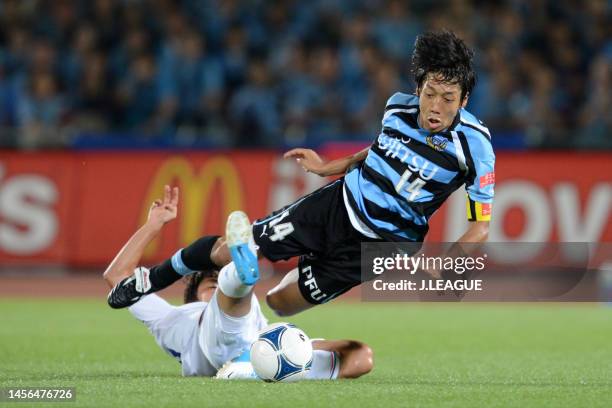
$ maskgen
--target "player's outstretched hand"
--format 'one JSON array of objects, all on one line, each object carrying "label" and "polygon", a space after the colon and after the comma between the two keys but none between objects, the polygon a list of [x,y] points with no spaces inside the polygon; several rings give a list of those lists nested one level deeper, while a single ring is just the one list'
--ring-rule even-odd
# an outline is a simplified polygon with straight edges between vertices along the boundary
[{"label": "player's outstretched hand", "polygon": [[291,158],[295,158],[296,162],[301,165],[303,169],[307,172],[311,172],[320,176],[326,176],[326,163],[315,151],[311,149],[299,148],[295,148],[285,153],[284,156],[285,159]]},{"label": "player's outstretched hand", "polygon": [[151,206],[148,215],[148,222],[160,226],[176,218],[178,209],[179,191],[178,187],[171,188],[169,185],[164,185],[164,193],[163,200],[159,199],[154,201]]}]

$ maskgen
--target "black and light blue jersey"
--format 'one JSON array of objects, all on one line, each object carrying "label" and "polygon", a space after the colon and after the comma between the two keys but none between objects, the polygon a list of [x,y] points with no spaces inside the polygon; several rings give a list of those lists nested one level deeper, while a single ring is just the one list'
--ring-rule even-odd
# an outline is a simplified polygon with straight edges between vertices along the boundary
[{"label": "black and light blue jersey", "polygon": [[349,205],[363,223],[379,236],[389,241],[422,241],[428,230],[428,221],[433,214],[456,189],[465,183],[468,197],[467,202],[468,220],[490,220],[491,206],[493,198],[495,157],[493,152],[489,130],[474,116],[462,108],[452,124],[447,130],[437,133],[431,133],[419,127],[417,119],[419,114],[418,96],[396,92],[388,101],[382,122],[382,131],[371,147],[364,162],[345,175],[345,186]]}]

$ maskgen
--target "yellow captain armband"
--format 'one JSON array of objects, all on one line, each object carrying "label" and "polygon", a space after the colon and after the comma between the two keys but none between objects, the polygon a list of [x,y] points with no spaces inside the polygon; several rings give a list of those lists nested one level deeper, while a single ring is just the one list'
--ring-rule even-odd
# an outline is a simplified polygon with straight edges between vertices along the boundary
[{"label": "yellow captain armband", "polygon": [[466,207],[467,217],[468,221],[490,221],[491,217],[492,203],[484,203],[473,201],[468,195],[466,202]]}]

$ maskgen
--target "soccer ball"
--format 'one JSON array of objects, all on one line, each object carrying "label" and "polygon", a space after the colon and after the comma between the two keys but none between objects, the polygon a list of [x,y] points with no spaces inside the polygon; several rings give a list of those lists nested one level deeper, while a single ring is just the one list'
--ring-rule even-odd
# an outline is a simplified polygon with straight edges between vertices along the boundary
[{"label": "soccer ball", "polygon": [[274,382],[282,381],[287,382],[304,379],[311,366],[313,351],[311,341],[303,331],[292,324],[286,323],[275,323],[268,326],[261,331],[257,340],[252,344],[250,354],[252,366],[258,377],[265,381]]}]

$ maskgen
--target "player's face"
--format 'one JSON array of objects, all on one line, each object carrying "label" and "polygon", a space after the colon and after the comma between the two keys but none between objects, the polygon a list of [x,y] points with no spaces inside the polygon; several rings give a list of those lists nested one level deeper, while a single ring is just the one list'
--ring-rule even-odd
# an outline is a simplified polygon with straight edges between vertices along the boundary
[{"label": "player's face", "polygon": [[422,86],[417,92],[419,97],[420,113],[418,120],[421,127],[426,130],[432,132],[439,132],[449,127],[452,123],[459,109],[467,104],[467,96],[461,100],[461,86],[458,84],[452,84],[440,81],[435,75],[429,74],[426,78]]},{"label": "player's face", "polygon": [[216,277],[208,277],[203,279],[198,287],[198,300],[203,301],[209,302],[212,297],[218,285]]}]

